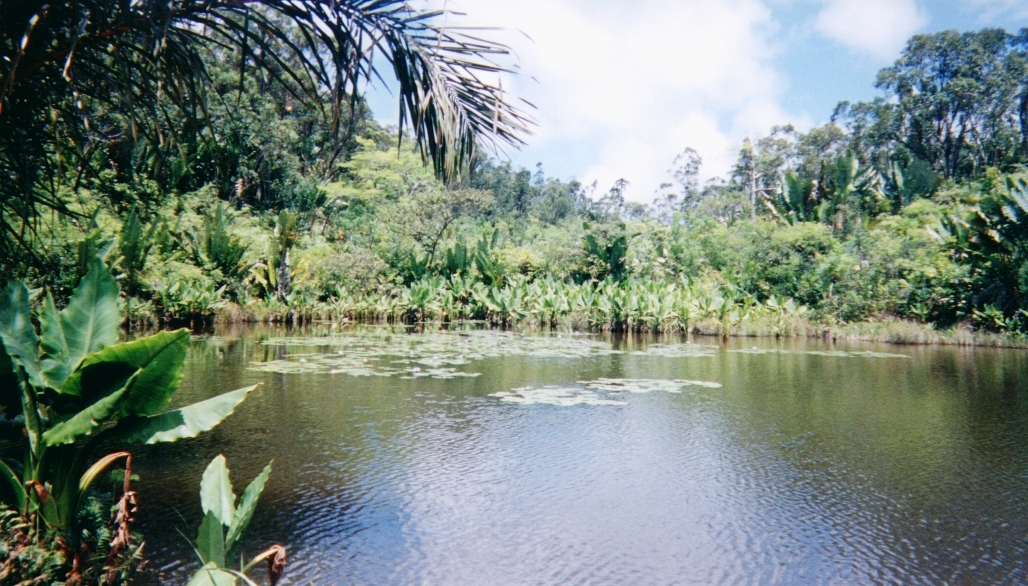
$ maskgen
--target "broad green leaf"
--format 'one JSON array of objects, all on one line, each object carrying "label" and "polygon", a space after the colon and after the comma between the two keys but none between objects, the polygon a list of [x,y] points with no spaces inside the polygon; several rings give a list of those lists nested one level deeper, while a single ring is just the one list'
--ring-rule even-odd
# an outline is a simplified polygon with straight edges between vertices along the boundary
[{"label": "broad green leaf", "polygon": [[24,484],[18,476],[7,464],[0,460],[0,502],[15,507],[17,511],[24,512],[27,495]]},{"label": "broad green leaf", "polygon": [[245,533],[255,511],[257,503],[271,472],[271,463],[263,469],[261,474],[248,485],[241,498],[227,533],[225,546],[227,551],[232,552],[237,542]]},{"label": "broad green leaf", "polygon": [[196,548],[205,564],[211,563],[220,568],[225,567],[225,555],[223,525],[213,512],[207,512],[199,528],[196,544]]},{"label": "broad green leaf", "polygon": [[138,371],[121,389],[112,393],[90,405],[70,418],[53,426],[42,435],[43,444],[50,446],[64,445],[73,443],[79,438],[90,434],[118,413],[121,407],[122,399],[138,375]]},{"label": "broad green leaf", "polygon": [[39,340],[31,320],[29,292],[24,283],[17,281],[8,285],[0,295],[0,338],[9,357],[23,368],[27,374],[31,383],[36,386],[43,386],[39,358]]},{"label": "broad green leaf", "polygon": [[174,332],[163,332],[129,342],[108,346],[84,359],[81,368],[72,375],[62,389],[62,393],[79,396],[95,397],[93,390],[107,378],[112,365],[121,365],[132,370],[141,369],[139,376],[127,395],[119,416],[147,416],[157,412],[167,405],[179,385],[189,339],[189,330],[182,329]]},{"label": "broad green leaf", "polygon": [[232,572],[218,568],[214,563],[209,563],[195,573],[186,586],[236,586],[237,581],[236,575]]},{"label": "broad green leaf", "polygon": [[88,271],[74,291],[68,305],[60,314],[60,321],[68,350],[68,363],[69,372],[74,371],[88,355],[116,342],[121,318],[118,302],[120,292],[117,283],[103,262],[95,258],[90,265]]},{"label": "broad green leaf", "polygon": [[150,417],[138,418],[129,418],[120,423],[116,429],[119,439],[128,442],[150,444],[176,441],[195,437],[204,432],[211,430],[231,414],[234,410],[256,386],[255,385],[224,394],[178,409]]},{"label": "broad green leaf", "polygon": [[122,388],[127,379],[140,372],[139,368],[124,362],[109,362],[103,361],[76,370],[65,384],[61,392],[63,396],[58,404],[66,403],[88,404],[96,401]]},{"label": "broad green leaf", "polygon": [[232,488],[226,461],[224,455],[219,455],[212,460],[203,474],[200,487],[201,505],[204,512],[212,515],[226,527],[230,525],[235,515],[235,505],[236,497]]},{"label": "broad green leaf", "polygon": [[52,295],[48,292],[44,300],[43,309],[39,316],[41,334],[40,339],[42,354],[41,366],[43,379],[49,387],[59,390],[73,371],[69,361],[69,350],[60,321],[60,315],[55,306]]}]

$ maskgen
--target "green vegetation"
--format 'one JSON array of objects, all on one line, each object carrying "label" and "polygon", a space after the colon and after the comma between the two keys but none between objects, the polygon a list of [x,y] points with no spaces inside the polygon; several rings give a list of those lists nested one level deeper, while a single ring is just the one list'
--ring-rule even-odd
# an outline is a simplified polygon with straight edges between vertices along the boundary
[{"label": "green vegetation", "polygon": [[225,458],[220,454],[209,464],[202,477],[200,493],[202,507],[205,514],[193,546],[203,565],[189,582],[189,586],[234,586],[241,580],[244,584],[255,585],[253,581],[246,576],[246,572],[261,562],[267,561],[269,583],[274,586],[282,576],[286,560],[286,550],[280,546],[273,546],[244,564],[241,559],[239,570],[232,570],[227,563],[237,557],[240,542],[255,512],[257,503],[271,471],[270,463],[247,487],[238,501],[233,491]]},{"label": "green vegetation", "polygon": [[[397,132],[378,127],[357,99],[344,113],[352,133],[339,136],[336,120],[318,117],[318,106],[293,95],[299,83],[265,71],[267,64],[255,58],[225,59],[228,49],[188,45],[198,67],[209,76],[202,134],[180,138],[180,153],[165,159],[143,140],[123,144],[125,165],[99,155],[73,174],[83,177],[70,188],[70,170],[51,165],[62,214],[5,217],[32,253],[4,265],[4,275],[55,285],[55,303],[66,297],[90,253],[101,255],[123,284],[125,310],[132,324],[210,326],[217,320],[303,323],[312,320],[417,322],[476,319],[508,328],[516,324],[632,331],[696,331],[719,335],[852,335],[888,329],[879,339],[917,341],[972,340],[945,330],[1023,334],[1028,327],[1028,169],[1025,100],[1026,37],[995,30],[914,37],[898,63],[879,74],[882,98],[869,103],[841,103],[831,123],[802,134],[787,126],[744,144],[730,178],[699,185],[700,157],[689,148],[675,160],[674,183],[665,185],[650,207],[624,201],[625,180],[597,198],[596,187],[551,178],[467,152],[466,167],[424,166],[424,133],[413,144],[397,143]],[[153,171],[158,161],[179,169],[171,176]]]},{"label": "green vegetation", "polygon": [[[153,317],[199,326],[218,310],[255,295],[288,308],[307,303],[302,285],[312,266],[291,257],[299,231],[330,230],[330,212],[348,203],[321,188],[347,173],[361,140],[394,140],[370,124],[361,95],[368,83],[380,79],[379,64],[387,63],[398,84],[400,126],[411,130],[413,141],[395,146],[420,155],[414,168],[430,161],[432,188],[418,195],[440,212],[420,224],[437,245],[444,230],[483,199],[475,189],[455,198],[435,180],[457,178],[472,160],[477,144],[519,145],[530,121],[497,86],[481,80],[507,70],[494,62],[508,52],[502,45],[440,24],[442,13],[415,10],[403,1],[265,0],[251,2],[123,2],[67,1],[0,2],[0,253],[0,421],[10,437],[0,453],[0,502],[14,511],[2,515],[0,576],[3,583],[114,584],[134,579],[142,544],[129,527],[135,513],[129,452],[95,453],[113,444],[172,442],[210,430],[231,413],[252,387],[165,412],[180,379],[190,332],[178,329],[118,344],[120,326]],[[227,584],[246,577],[225,565],[251,518],[267,470],[235,506],[234,496],[203,524],[196,545],[206,565],[193,582]],[[105,506],[99,481],[113,464],[125,462],[119,501]],[[204,507],[209,509],[208,483],[218,481],[224,494],[232,495],[223,458],[221,478],[204,481]],[[281,574],[285,551],[269,549],[272,583]]]},{"label": "green vegetation", "polygon": [[[503,46],[435,24],[442,14],[417,11],[398,1],[267,0],[232,4],[174,0],[166,3],[32,2],[0,4],[0,283],[0,410],[18,448],[0,460],[0,500],[16,512],[0,518],[6,529],[4,578],[34,579],[42,574],[110,583],[131,575],[139,544],[128,528],[134,509],[129,452],[96,454],[98,445],[164,442],[193,437],[226,418],[251,389],[243,389],[177,410],[163,412],[178,384],[189,332],[178,329],[118,344],[119,326],[208,327],[219,320],[301,323],[317,320],[376,322],[483,320],[496,326],[780,336],[828,335],[893,341],[1025,344],[1028,311],[1028,30],[1013,36],[1001,30],[916,36],[896,63],[879,74],[881,97],[869,103],[841,103],[830,123],[801,134],[787,125],[743,144],[730,177],[699,184],[700,156],[686,148],[651,206],[626,202],[624,179],[606,192],[490,159],[479,146],[520,145],[531,122],[489,78],[505,69],[493,61],[508,53]],[[269,471],[252,483],[237,506],[223,458],[207,469],[201,495],[206,516],[195,544],[203,565],[193,583],[236,583],[255,562],[228,569]],[[399,128],[375,124],[360,92],[379,75],[375,59],[386,59],[398,82]],[[96,487],[116,462],[125,462],[122,487],[102,494]],[[325,359],[313,366],[382,375],[367,366]],[[431,371],[395,370],[386,374],[459,376],[436,363]],[[279,563],[277,549],[258,559]]]},{"label": "green vegetation", "polygon": [[[56,309],[52,295],[48,290],[34,319],[40,325],[37,333],[30,310],[31,293],[22,282],[11,283],[0,295],[0,408],[5,429],[12,431],[19,454],[11,450],[0,463],[0,500],[18,511],[30,529],[17,539],[39,549],[40,542],[60,544],[69,579],[98,563],[106,572],[115,572],[136,557],[130,550],[141,547],[127,529],[135,508],[135,496],[129,487],[131,454],[122,450],[98,458],[97,451],[115,444],[151,444],[192,438],[215,427],[231,413],[254,387],[245,388],[177,409],[164,411],[179,385],[190,334],[185,330],[159,333],[127,342],[117,343],[122,316],[118,309],[119,287],[103,262],[96,258],[62,311]],[[82,514],[102,473],[119,461],[125,461],[124,486],[112,520],[114,534],[105,534],[95,517]],[[107,552],[103,557],[79,560],[82,551]]]},{"label": "green vegetation", "polygon": [[[1028,31],[949,32],[914,37],[898,61],[878,75],[878,100],[840,104],[830,123],[801,133],[786,125],[744,142],[729,177],[700,184],[700,155],[685,148],[651,206],[625,201],[626,180],[599,189],[490,159],[482,146],[519,146],[532,123],[496,83],[505,46],[443,25],[440,13],[418,11],[397,0],[124,1],[0,2],[0,435],[0,583],[116,584],[137,578],[143,541],[131,528],[137,512],[129,446],[193,438],[219,425],[245,398],[252,386],[170,411],[191,334],[185,328],[119,342],[120,327],[205,328],[220,321],[416,323],[479,320],[497,326],[739,335],[851,337],[886,341],[1025,344],[1028,333]],[[487,339],[427,334],[416,354],[405,339],[266,361],[255,370],[444,379],[478,375],[455,367],[486,356],[598,356],[613,349],[572,335],[527,341],[505,331]],[[277,545],[246,562],[238,549],[270,474],[270,464],[237,498],[221,455],[208,465],[201,482],[202,521],[192,543],[199,560],[191,585],[253,583],[246,573],[266,561],[272,585],[282,576],[286,551]],[[508,404],[619,405],[632,393],[715,387],[713,382],[602,379],[566,386],[517,388],[492,394]],[[400,108],[397,129],[378,125],[361,97],[381,62],[394,75]],[[710,347],[671,343],[646,349],[650,356],[709,357]]]}]

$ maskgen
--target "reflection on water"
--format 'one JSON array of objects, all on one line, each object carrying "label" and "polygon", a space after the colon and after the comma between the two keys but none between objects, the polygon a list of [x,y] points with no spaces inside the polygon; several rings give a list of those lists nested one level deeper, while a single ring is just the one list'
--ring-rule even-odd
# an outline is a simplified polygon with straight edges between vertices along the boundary
[{"label": "reflection on water", "polygon": [[[251,332],[193,342],[180,401],[187,402],[258,382],[263,384],[225,425],[197,441],[152,447],[140,455],[141,523],[152,560],[178,581],[193,567],[194,555],[173,527],[199,523],[198,482],[204,466],[216,453],[225,453],[239,486],[274,458],[274,471],[244,547],[250,552],[277,541],[290,549],[289,584],[769,584],[773,583],[1020,584],[1028,582],[1028,356],[1024,352],[977,349],[823,345],[812,342],[734,341],[724,348],[709,340],[512,335],[492,332],[416,334],[374,328],[354,334],[314,330],[314,343],[294,331]],[[544,390],[597,398],[591,402],[504,400]],[[415,376],[414,368],[479,376]],[[381,370],[384,376],[356,376],[345,369]],[[273,368],[267,364],[311,364],[318,366]]]}]

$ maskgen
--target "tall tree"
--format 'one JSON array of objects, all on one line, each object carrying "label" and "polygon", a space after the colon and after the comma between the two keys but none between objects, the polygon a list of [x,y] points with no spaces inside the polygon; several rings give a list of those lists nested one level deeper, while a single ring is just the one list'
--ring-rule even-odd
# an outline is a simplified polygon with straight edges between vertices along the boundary
[{"label": "tall tree", "polygon": [[879,100],[871,106],[862,106],[858,111],[869,114],[889,138],[930,164],[938,172],[948,178],[967,177],[981,172],[988,167],[1013,163],[1024,157],[1028,143],[1028,28],[1016,36],[999,29],[986,29],[981,31],[960,33],[952,31],[912,37],[898,62],[878,74],[877,87],[885,91],[890,99]]}]

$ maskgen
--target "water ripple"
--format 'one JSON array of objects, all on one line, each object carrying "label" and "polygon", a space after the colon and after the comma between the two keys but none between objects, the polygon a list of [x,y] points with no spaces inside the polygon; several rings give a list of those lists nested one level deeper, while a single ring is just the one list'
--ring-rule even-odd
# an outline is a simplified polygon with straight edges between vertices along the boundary
[{"label": "water ripple", "polygon": [[[907,360],[854,360],[896,353],[880,347],[771,346],[739,354],[701,345],[702,355],[674,339],[649,349],[644,339],[615,352],[598,340],[573,343],[589,350],[572,354],[566,341],[549,338],[543,351],[531,353],[531,340],[506,334],[495,340],[480,332],[475,378],[437,380],[277,373],[247,370],[256,342],[237,344],[223,361],[207,363],[193,356],[184,393],[199,396],[225,381],[266,383],[228,423],[204,440],[177,447],[156,447],[139,456],[143,501],[169,505],[145,509],[140,523],[155,561],[172,583],[183,580],[193,566],[188,550],[168,528],[177,522],[171,506],[198,522],[195,493],[203,458],[224,451],[238,483],[274,457],[274,472],[244,547],[250,553],[277,541],[289,548],[288,584],[512,585],[699,584],[1022,584],[1028,582],[1028,407],[1025,359],[1014,353],[966,354],[950,348],[910,352]],[[490,394],[546,388],[617,393],[618,406],[521,404],[500,401]],[[435,336],[433,352],[447,352],[451,339]],[[380,353],[365,336],[358,343],[366,355]],[[390,340],[391,347],[416,347],[418,339]],[[503,350],[503,344],[517,342],[517,352]],[[461,339],[460,353],[476,352]],[[348,347],[337,335],[330,342]]]}]

